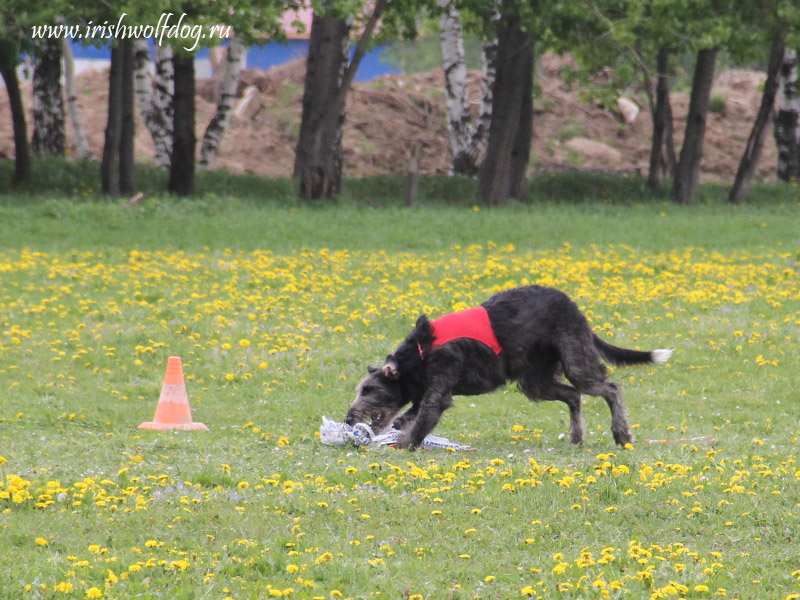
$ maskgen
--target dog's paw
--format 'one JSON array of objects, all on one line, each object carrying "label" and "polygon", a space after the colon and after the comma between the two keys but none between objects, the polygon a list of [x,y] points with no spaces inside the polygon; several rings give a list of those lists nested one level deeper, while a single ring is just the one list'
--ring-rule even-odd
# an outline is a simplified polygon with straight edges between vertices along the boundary
[{"label": "dog's paw", "polygon": [[634,438],[632,434],[629,430],[618,430],[612,431],[616,445],[624,446],[633,442]]},{"label": "dog's paw", "polygon": [[414,451],[419,445],[419,443],[415,443],[411,436],[408,432],[404,432],[400,434],[397,440],[396,447],[398,449],[405,449],[410,451]]}]

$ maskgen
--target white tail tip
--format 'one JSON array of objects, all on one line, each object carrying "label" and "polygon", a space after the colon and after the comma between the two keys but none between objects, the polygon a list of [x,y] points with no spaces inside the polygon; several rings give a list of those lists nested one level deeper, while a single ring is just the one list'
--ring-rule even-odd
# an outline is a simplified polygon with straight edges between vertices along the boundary
[{"label": "white tail tip", "polygon": [[663,363],[667,362],[673,353],[674,349],[658,349],[651,352],[651,356],[652,362],[657,363]]}]

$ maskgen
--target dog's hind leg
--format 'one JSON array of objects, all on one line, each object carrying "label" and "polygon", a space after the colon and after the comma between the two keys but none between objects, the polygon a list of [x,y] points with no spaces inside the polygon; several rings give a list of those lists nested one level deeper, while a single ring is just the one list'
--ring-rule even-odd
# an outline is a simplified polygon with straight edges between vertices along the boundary
[{"label": "dog's hind leg", "polygon": [[564,337],[559,345],[562,366],[565,376],[575,387],[579,393],[604,398],[611,412],[611,429],[615,442],[620,445],[624,445],[633,441],[633,437],[625,415],[625,407],[619,385],[607,380],[607,370],[593,344],[589,339],[585,339],[580,333]]},{"label": "dog's hind leg", "polygon": [[534,401],[545,400],[556,400],[566,403],[570,412],[570,441],[574,444],[582,444],[584,432],[581,408],[581,397],[576,388],[557,381],[553,379],[543,380],[530,374],[526,374],[519,378],[517,382],[520,389],[527,397]]},{"label": "dog's hind leg", "polygon": [[560,366],[560,355],[555,347],[548,345],[537,345],[528,353],[527,360],[523,373],[517,380],[518,387],[528,398],[534,401],[545,400],[556,400],[566,403],[570,412],[570,441],[574,444],[582,444],[584,433],[581,406],[581,398],[580,393],[576,388],[559,381],[557,377]]},{"label": "dog's hind leg", "polygon": [[604,382],[598,389],[588,392],[593,395],[603,397],[607,403],[611,412],[612,419],[611,426],[611,430],[616,443],[623,446],[634,441],[634,439],[627,421],[626,416],[625,406],[619,385],[614,382]]}]

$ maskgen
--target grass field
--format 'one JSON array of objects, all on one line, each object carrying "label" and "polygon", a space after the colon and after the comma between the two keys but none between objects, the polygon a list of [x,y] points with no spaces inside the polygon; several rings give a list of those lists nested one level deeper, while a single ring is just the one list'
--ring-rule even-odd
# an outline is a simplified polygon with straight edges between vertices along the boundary
[{"label": "grass field", "polygon": [[[766,187],[753,205],[729,208],[710,189],[707,201],[682,209],[656,199],[640,202],[634,182],[577,190],[569,201],[477,210],[470,199],[405,208],[380,196],[381,181],[335,206],[306,207],[285,199],[251,198],[228,182],[232,196],[216,191],[187,202],[149,196],[137,207],[98,199],[78,180],[73,199],[44,190],[0,198],[0,576],[0,597],[5,598],[582,598],[800,598],[800,464],[800,393],[797,386],[800,333],[800,211],[797,198]],[[674,359],[660,367],[615,369],[612,378],[622,384],[636,441],[630,449],[614,447],[604,401],[585,397],[586,443],[578,448],[559,438],[568,431],[567,410],[554,402],[532,405],[512,386],[487,396],[458,399],[435,432],[475,448],[467,452],[362,451],[324,446],[316,434],[323,415],[341,420],[367,363],[377,364],[403,338],[420,312],[441,313],[476,304],[498,289],[530,282],[557,286],[575,297],[599,334],[615,343],[644,349],[675,347]],[[153,417],[168,357],[181,356],[194,419],[210,426],[207,432],[149,432],[136,427]]]}]

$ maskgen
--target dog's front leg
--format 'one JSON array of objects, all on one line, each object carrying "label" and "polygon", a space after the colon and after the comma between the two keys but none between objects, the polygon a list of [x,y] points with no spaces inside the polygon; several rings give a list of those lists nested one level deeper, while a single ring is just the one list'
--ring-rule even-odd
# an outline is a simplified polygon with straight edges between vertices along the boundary
[{"label": "dog's front leg", "polygon": [[398,447],[413,450],[420,446],[425,438],[437,425],[443,412],[452,405],[452,395],[449,389],[445,391],[428,391],[420,404],[418,412],[413,422],[406,426],[398,441]]},{"label": "dog's front leg", "polygon": [[420,403],[418,402],[414,402],[411,407],[394,420],[393,427],[398,430],[405,430],[409,425],[409,424],[415,420],[418,414]]}]

